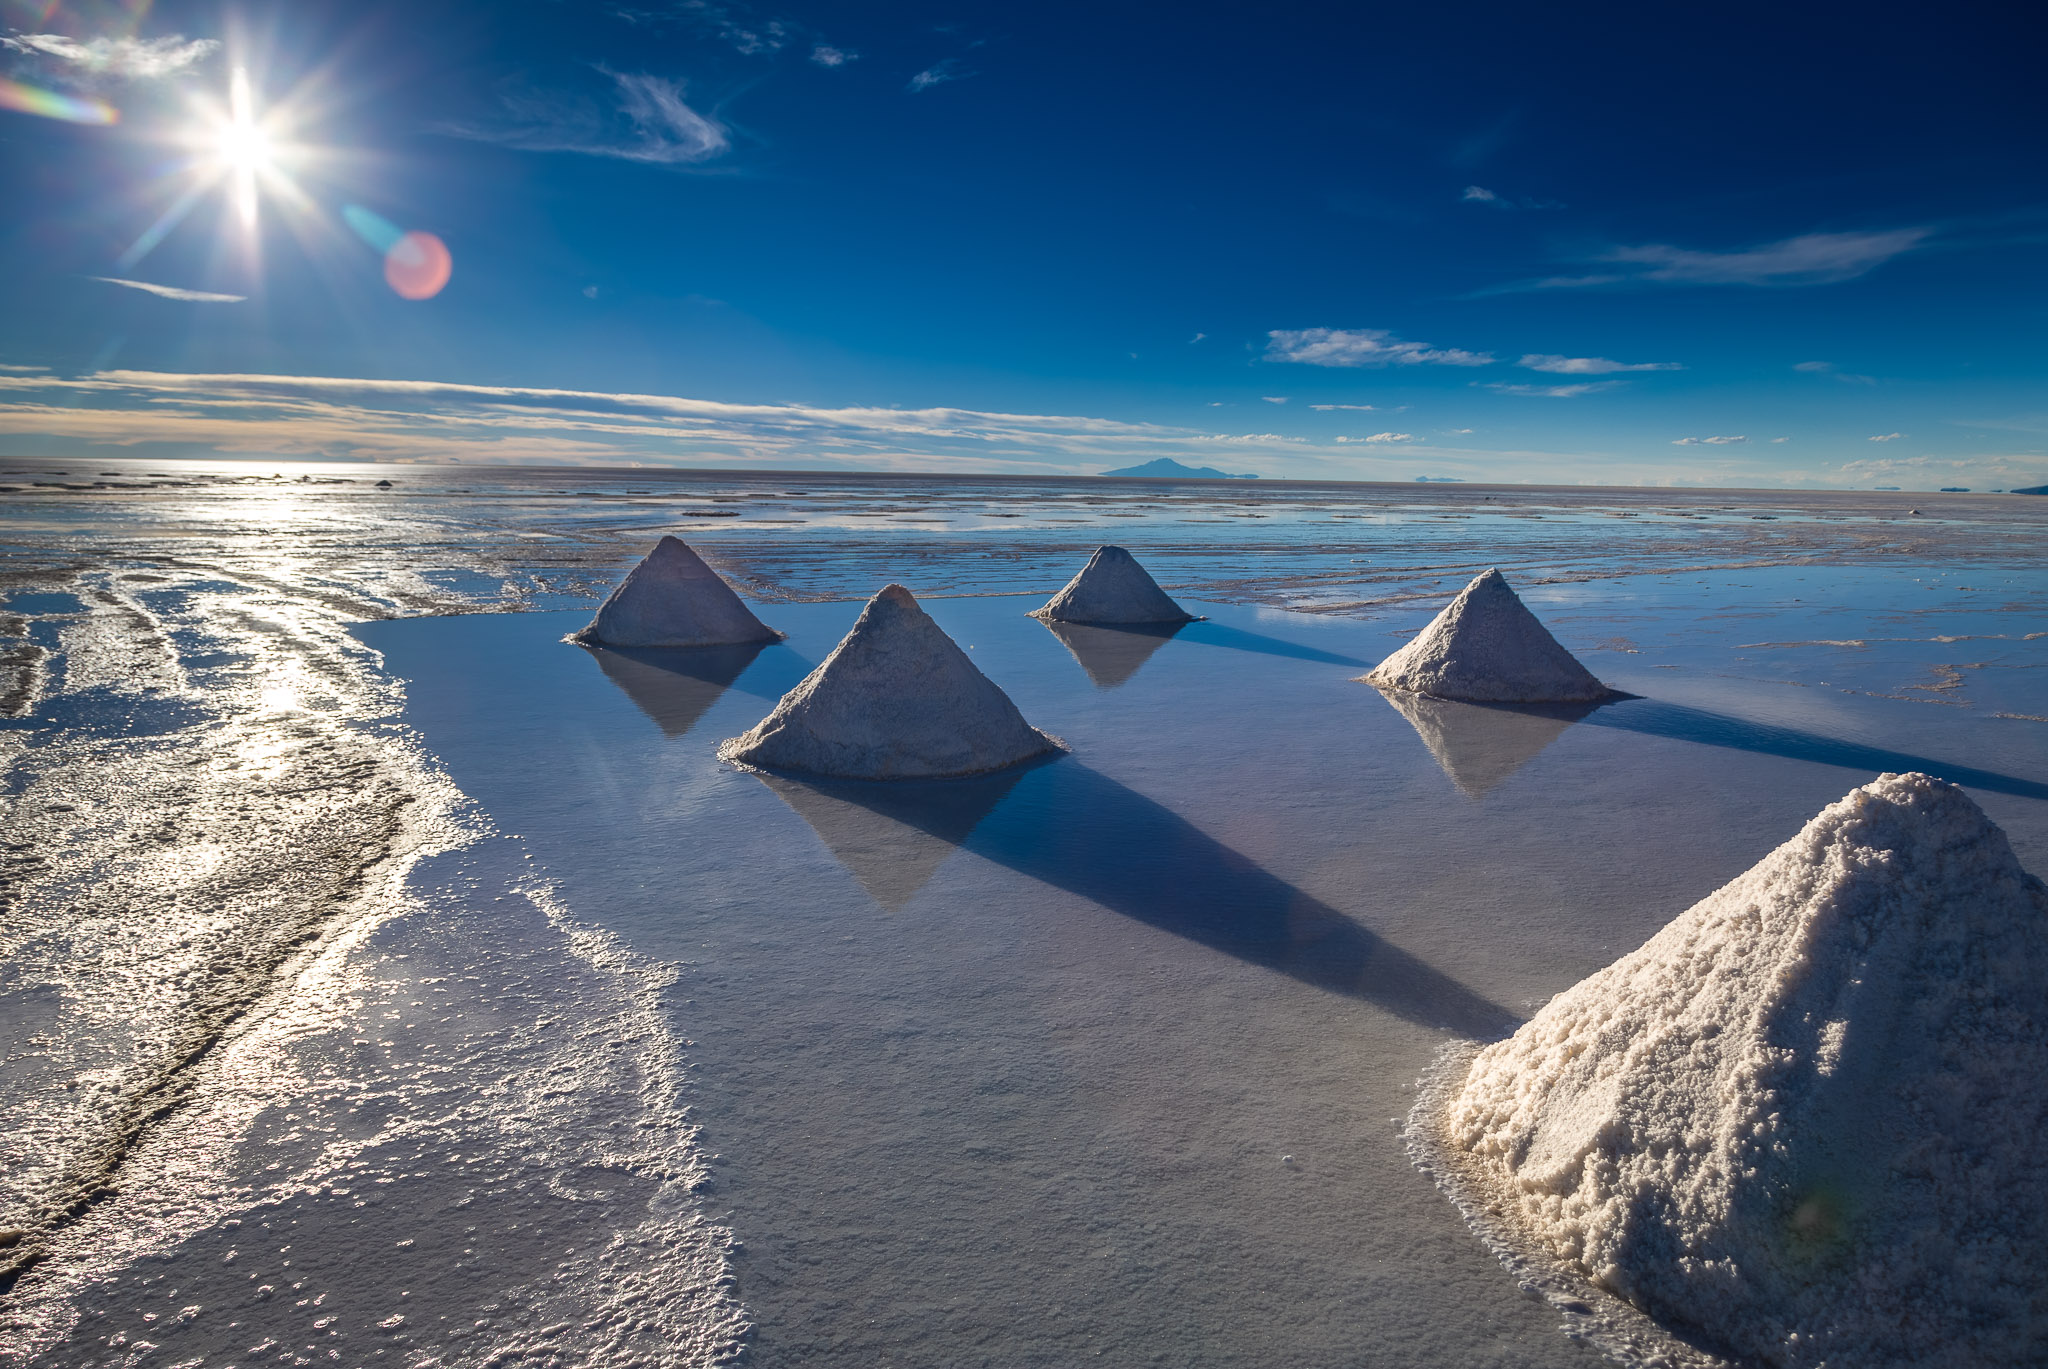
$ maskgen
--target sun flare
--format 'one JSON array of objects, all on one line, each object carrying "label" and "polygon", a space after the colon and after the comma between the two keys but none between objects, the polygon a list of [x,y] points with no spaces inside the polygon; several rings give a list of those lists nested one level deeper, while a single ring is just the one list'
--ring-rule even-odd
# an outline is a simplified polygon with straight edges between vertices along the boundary
[{"label": "sun flare", "polygon": [[246,71],[238,66],[231,76],[229,117],[218,129],[215,150],[220,164],[232,184],[230,191],[244,226],[254,226],[257,214],[257,177],[272,168],[273,156],[270,136],[256,115],[253,96]]}]

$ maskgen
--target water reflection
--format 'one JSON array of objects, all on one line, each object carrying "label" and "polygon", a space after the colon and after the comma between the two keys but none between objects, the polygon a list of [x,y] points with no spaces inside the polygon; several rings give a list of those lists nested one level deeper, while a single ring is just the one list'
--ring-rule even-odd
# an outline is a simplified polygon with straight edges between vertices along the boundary
[{"label": "water reflection", "polygon": [[2036,799],[2048,799],[2048,783],[1957,765],[1932,758],[1893,751],[1763,723],[1753,722],[1658,700],[1637,698],[1601,708],[1587,723],[1650,735],[1863,771],[1871,773],[1921,771],[1966,787]]},{"label": "water reflection", "polygon": [[1067,648],[1098,688],[1113,688],[1124,684],[1157,650],[1187,626],[1186,622],[1114,625],[1108,624],[1082,624],[1039,619]]},{"label": "water reflection", "polygon": [[992,774],[955,779],[873,781],[806,779],[756,772],[756,777],[801,817],[877,903],[891,912],[905,905],[1032,768],[1029,764]]},{"label": "water reflection", "polygon": [[1411,724],[1448,778],[1465,796],[1476,799],[1491,791],[1543,751],[1574,723],[1586,718],[1603,705],[1598,702],[1559,704],[1483,704],[1437,699],[1400,690],[1381,690],[1382,697]]},{"label": "water reflection", "polygon": [[758,656],[768,643],[743,644],[686,648],[623,648],[604,646],[584,647],[597,661],[605,676],[672,740],[688,732]]}]

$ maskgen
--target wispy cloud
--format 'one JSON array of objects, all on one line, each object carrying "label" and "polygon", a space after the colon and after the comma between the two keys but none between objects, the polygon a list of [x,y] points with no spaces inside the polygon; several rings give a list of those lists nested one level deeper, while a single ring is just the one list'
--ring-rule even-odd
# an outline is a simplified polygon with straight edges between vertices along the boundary
[{"label": "wispy cloud", "polygon": [[800,33],[802,26],[782,18],[757,19],[745,5],[722,3],[717,0],[671,0],[655,9],[619,5],[610,11],[615,18],[634,25],[660,25],[681,22],[717,38],[745,56],[773,55]]},{"label": "wispy cloud", "polygon": [[1335,440],[1340,443],[1364,443],[1377,444],[1410,443],[1418,440],[1413,434],[1389,431],[1362,437],[1351,437],[1339,436]]},{"label": "wispy cloud", "polygon": [[813,47],[809,60],[820,67],[834,68],[840,67],[859,58],[858,53],[824,44],[820,44]]},{"label": "wispy cloud", "polygon": [[1582,375],[1594,375],[1627,372],[1674,371],[1684,369],[1680,363],[1670,362],[1646,363],[1626,363],[1598,357],[1572,357],[1548,354],[1531,354],[1523,356],[1517,364],[1521,367],[1547,373]]},{"label": "wispy cloud", "polygon": [[1901,440],[1905,435],[1899,431],[1886,434],[1869,436],[1868,440],[1872,442],[1887,442]]},{"label": "wispy cloud", "polygon": [[1485,366],[1496,361],[1492,354],[1434,347],[1429,344],[1399,339],[1390,330],[1313,328],[1300,330],[1270,330],[1264,360],[1330,367],[1376,367],[1390,365],[1436,364],[1458,366]]},{"label": "wispy cloud", "polygon": [[1261,396],[1264,402],[1279,405],[1283,405],[1289,402],[1289,397],[1285,396]]},{"label": "wispy cloud", "polygon": [[1471,428],[1454,428],[1456,429],[1445,430],[1446,435],[1470,435],[1476,431]]},{"label": "wispy cloud", "polygon": [[1317,411],[1338,411],[1375,412],[1378,406],[1355,404],[1314,404],[1309,407]]},{"label": "wispy cloud", "polygon": [[1189,340],[1189,345],[1201,342],[1208,336],[1205,332],[1197,331]]},{"label": "wispy cloud", "polygon": [[1687,446],[1724,446],[1746,444],[1751,440],[1747,435],[1715,435],[1711,436],[1686,437],[1673,440],[1672,445]]},{"label": "wispy cloud", "polygon": [[1989,486],[2018,486],[2048,483],[2048,456],[2040,453],[1998,453],[1954,458],[1922,455],[1908,458],[1873,457],[1846,462],[1837,468],[1848,481],[1883,480],[1931,488],[1936,485],[1967,482],[1980,489]]},{"label": "wispy cloud", "polygon": [[1576,398],[1613,389],[1625,383],[1620,381],[1608,380],[1573,384],[1552,385],[1501,383],[1491,383],[1486,387],[1504,394],[1521,397],[1536,397],[1560,399]]},{"label": "wispy cloud", "polygon": [[1876,385],[1876,377],[1842,371],[1833,363],[1825,361],[1807,361],[1794,364],[1792,369],[1800,373],[1823,375],[1845,383],[1860,385]]},{"label": "wispy cloud", "polygon": [[1534,199],[1526,197],[1510,198],[1485,187],[1474,184],[1466,186],[1460,197],[1462,202],[1483,204],[1491,208],[1506,210],[1538,210],[1563,208],[1562,204],[1556,201]]},{"label": "wispy cloud", "polygon": [[73,74],[127,80],[159,79],[187,72],[222,46],[214,39],[187,39],[178,34],[151,39],[102,36],[83,41],[56,34],[20,34],[0,38],[0,44],[19,52],[50,59]]},{"label": "wispy cloud", "polygon": [[129,279],[93,276],[89,279],[113,285],[145,292],[171,300],[208,303],[230,303],[245,302],[246,296],[188,289]]},{"label": "wispy cloud", "polygon": [[1617,286],[1718,286],[1791,287],[1833,284],[1855,279],[1927,244],[1934,234],[1931,228],[1919,227],[1869,232],[1812,233],[1748,248],[1715,252],[1657,243],[1615,247],[1588,259],[1610,269],[1574,276],[1554,276],[1491,287],[1477,293],[1490,294],[1520,291]]},{"label": "wispy cloud", "polygon": [[968,78],[976,74],[958,58],[948,57],[913,75],[905,88],[912,93],[919,93],[939,84]]},{"label": "wispy cloud", "polygon": [[613,85],[614,108],[608,112],[593,100],[564,94],[506,92],[501,98],[501,117],[485,124],[442,124],[440,133],[524,150],[568,152],[656,164],[686,165],[710,161],[731,148],[730,130],[715,118],[693,109],[684,99],[685,83],[648,74],[623,73],[600,69]]}]

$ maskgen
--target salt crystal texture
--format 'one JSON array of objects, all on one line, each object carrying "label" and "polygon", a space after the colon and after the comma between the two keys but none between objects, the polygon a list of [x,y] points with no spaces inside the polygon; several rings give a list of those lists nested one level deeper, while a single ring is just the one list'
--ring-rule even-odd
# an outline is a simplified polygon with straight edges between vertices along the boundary
[{"label": "salt crystal texture", "polygon": [[1556,997],[1510,1039],[1482,1049],[1438,1118],[1441,1162],[1502,1228],[1659,1319],[1754,1362],[1775,1366],[1980,1366],[2048,1363],[2048,887],[2021,869],[2003,834],[1959,788],[1920,774],[1886,775],[1825,809],[1792,840],[1683,914],[1639,949]]},{"label": "salt crystal texture", "polygon": [[1595,701],[1613,694],[1560,645],[1526,607],[1496,568],[1477,577],[1416,637],[1363,678],[1376,686],[1446,699],[1474,702],[1525,703]]},{"label": "salt crystal texture", "polygon": [[1194,618],[1165,593],[1130,553],[1119,546],[1100,546],[1083,569],[1054,597],[1031,615],[1051,621],[1100,624],[1181,623]]},{"label": "salt crystal texture", "polygon": [[772,642],[783,636],[760,621],[718,574],[681,540],[665,534],[599,608],[591,623],[571,639],[584,644],[632,647],[688,647]]},{"label": "salt crystal texture", "polygon": [[1004,692],[989,680],[901,586],[889,585],[869,602],[856,624],[820,666],[784,696],[770,715],[745,735],[727,741],[719,750],[724,759],[769,769],[865,779],[932,778],[991,772],[1061,748],[1056,740],[1030,726]]}]

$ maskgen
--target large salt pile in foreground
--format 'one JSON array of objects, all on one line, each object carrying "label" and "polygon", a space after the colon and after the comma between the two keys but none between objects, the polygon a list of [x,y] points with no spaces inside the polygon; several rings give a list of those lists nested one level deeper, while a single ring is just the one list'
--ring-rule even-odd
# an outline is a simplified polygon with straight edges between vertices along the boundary
[{"label": "large salt pile in foreground", "polygon": [[2048,888],[2021,869],[2002,832],[1957,788],[1922,774],[1886,775],[1825,809],[1794,838],[1625,957],[1555,998],[1509,1040],[1482,1049],[1435,1119],[1417,1115],[1418,1133],[1434,1125],[1449,1183],[1507,1243],[1548,1254],[1663,1321],[1757,1362],[1777,1366],[1970,1366],[2048,1364]]},{"label": "large salt pile in foreground", "polygon": [[1496,568],[1477,577],[1415,638],[1363,678],[1376,686],[1447,699],[1475,702],[1522,703],[1595,701],[1613,694],[1554,639],[1517,596]]},{"label": "large salt pile in foreground", "polygon": [[1052,621],[1095,624],[1180,623],[1194,619],[1158,586],[1146,570],[1124,548],[1106,545],[1098,548],[1083,569],[1033,616]]},{"label": "large salt pile in foreground", "polygon": [[729,740],[719,749],[722,758],[764,768],[864,779],[931,778],[990,772],[1060,748],[1058,742],[1030,726],[1004,692],[986,677],[901,586],[888,585],[870,601],[854,627],[820,666],[781,699],[771,715],[743,736]]},{"label": "large salt pile in foreground", "polygon": [[782,634],[764,625],[717,574],[694,551],[676,537],[664,535],[599,608],[590,625],[571,638],[583,644],[631,647],[686,647],[763,643],[779,640]]}]

